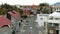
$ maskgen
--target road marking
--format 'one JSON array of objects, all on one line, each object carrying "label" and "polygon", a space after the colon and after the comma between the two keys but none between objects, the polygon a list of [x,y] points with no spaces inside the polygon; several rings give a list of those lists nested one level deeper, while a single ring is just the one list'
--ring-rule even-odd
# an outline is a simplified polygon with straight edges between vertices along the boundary
[{"label": "road marking", "polygon": [[32,29],[32,27],[29,28]]},{"label": "road marking", "polygon": [[25,26],[26,26],[26,24],[22,25]]},{"label": "road marking", "polygon": [[22,29],[21,32],[25,32],[26,31]]},{"label": "road marking", "polygon": [[40,32],[39,30],[39,34],[42,34],[41,30]]}]

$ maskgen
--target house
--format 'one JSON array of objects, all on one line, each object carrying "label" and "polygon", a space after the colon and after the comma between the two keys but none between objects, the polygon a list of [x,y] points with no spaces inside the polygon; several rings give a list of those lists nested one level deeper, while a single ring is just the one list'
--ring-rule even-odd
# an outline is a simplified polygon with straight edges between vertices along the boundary
[{"label": "house", "polygon": [[39,9],[39,6],[38,5],[34,5],[33,3],[32,8],[31,12],[34,14],[37,14],[37,9]]},{"label": "house", "polygon": [[31,8],[29,7],[25,7],[23,10],[23,15],[28,15],[26,16],[31,15]]},{"label": "house", "polygon": [[10,29],[11,27],[11,22],[12,24],[11,20],[10,20],[5,16],[7,15],[0,15],[0,34],[11,34],[12,30]]},{"label": "house", "polygon": [[44,21],[47,20],[49,14],[37,14],[37,17],[36,22],[37,22],[39,27],[42,26],[44,26]]},{"label": "house", "polygon": [[3,15],[0,15],[0,28],[6,26],[10,27],[11,23],[12,22]]},{"label": "house", "polygon": [[54,12],[55,11],[60,10],[60,2],[58,2],[56,3],[51,5],[51,6]]},{"label": "house", "polygon": [[27,15],[27,16],[36,14],[37,13],[37,9],[39,9],[39,6],[37,5],[21,5],[23,8],[23,15]]},{"label": "house", "polygon": [[[0,34],[11,34],[12,33],[12,29],[10,28],[13,28],[13,30],[15,26],[17,30],[17,26],[20,19],[20,14],[17,12],[13,10],[13,11],[14,12],[10,11],[8,13],[4,15],[0,15]],[[9,26],[7,27],[4,26]],[[13,24],[14,24],[14,25],[13,26]],[[3,27],[3,28],[2,29],[2,27]],[[8,29],[8,27],[9,27],[9,28]]]},{"label": "house", "polygon": [[60,34],[60,11],[55,11],[57,12],[53,12],[52,14],[38,14],[37,17],[36,22],[37,22],[39,27],[44,26],[44,28],[45,34]]},{"label": "house", "polygon": [[14,11],[10,11],[7,13],[11,16],[11,20],[12,24],[16,25],[17,23],[20,19],[20,14],[18,12]]},{"label": "house", "polygon": [[45,28],[46,34],[60,34],[60,13],[59,12],[55,12],[51,14],[50,14],[47,20],[45,20],[44,24],[45,22]]}]

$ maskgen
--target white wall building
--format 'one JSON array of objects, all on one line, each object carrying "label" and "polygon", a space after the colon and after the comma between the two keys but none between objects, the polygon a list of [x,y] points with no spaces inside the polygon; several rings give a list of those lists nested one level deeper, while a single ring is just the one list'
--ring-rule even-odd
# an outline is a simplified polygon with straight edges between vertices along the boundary
[{"label": "white wall building", "polygon": [[55,12],[51,14],[50,14],[48,18],[45,22],[46,24],[45,25],[46,27],[44,28],[46,28],[46,32],[49,32],[48,34],[51,32],[48,31],[51,31],[47,29],[49,27],[55,27],[55,30],[52,30],[53,32],[51,34],[57,33],[55,34],[60,34],[60,13],[59,12]]},{"label": "white wall building", "polygon": [[37,17],[36,22],[37,22],[39,27],[42,26],[44,26],[44,21],[48,19],[47,18],[49,14],[37,14]]},{"label": "white wall building", "polygon": [[[45,30],[46,34],[50,34],[48,33],[53,34],[60,34],[60,15],[59,11],[55,12],[51,13],[53,14],[37,14],[37,17],[36,22],[38,23],[39,27],[42,26],[46,27],[45,28]],[[54,27],[56,29],[53,29],[49,28],[51,29],[50,31],[48,27],[52,27],[53,28]]]}]

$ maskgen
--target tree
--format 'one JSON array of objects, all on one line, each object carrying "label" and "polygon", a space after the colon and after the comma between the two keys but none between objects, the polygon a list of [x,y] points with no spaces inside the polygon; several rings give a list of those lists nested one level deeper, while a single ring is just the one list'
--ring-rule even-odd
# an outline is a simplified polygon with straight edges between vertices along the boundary
[{"label": "tree", "polygon": [[40,8],[40,12],[45,13],[47,14],[51,12],[51,11],[50,7],[48,3],[43,3],[39,4]]},{"label": "tree", "polygon": [[2,4],[1,6],[1,10],[2,9],[4,13],[6,13],[11,10],[13,10],[13,7],[11,5],[4,3],[6,4]]},{"label": "tree", "polygon": [[19,9],[20,16],[22,16],[23,12],[23,10],[21,9]]},{"label": "tree", "polygon": [[11,9],[12,10],[13,9],[11,5],[5,3],[2,7],[3,7],[9,10]]},{"label": "tree", "polygon": [[4,14],[1,8],[0,10],[0,15],[3,15]]}]

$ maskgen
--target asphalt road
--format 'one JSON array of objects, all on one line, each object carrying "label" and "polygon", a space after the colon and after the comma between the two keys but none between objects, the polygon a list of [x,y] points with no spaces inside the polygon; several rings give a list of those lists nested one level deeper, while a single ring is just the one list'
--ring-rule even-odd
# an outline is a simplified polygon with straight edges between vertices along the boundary
[{"label": "asphalt road", "polygon": [[[25,19],[25,21],[21,23],[24,25],[21,25],[20,30],[21,31],[15,34],[39,34],[39,32],[37,31],[39,31],[37,27],[36,26],[37,23],[35,23],[36,16],[33,17],[32,17]],[[29,22],[26,22],[27,21]]]},{"label": "asphalt road", "polygon": [[35,21],[36,17],[30,17],[32,18],[27,18],[28,22],[27,21],[28,24],[24,27],[26,27],[25,31],[26,29],[25,33],[28,34],[38,34],[38,27],[37,29]]}]

